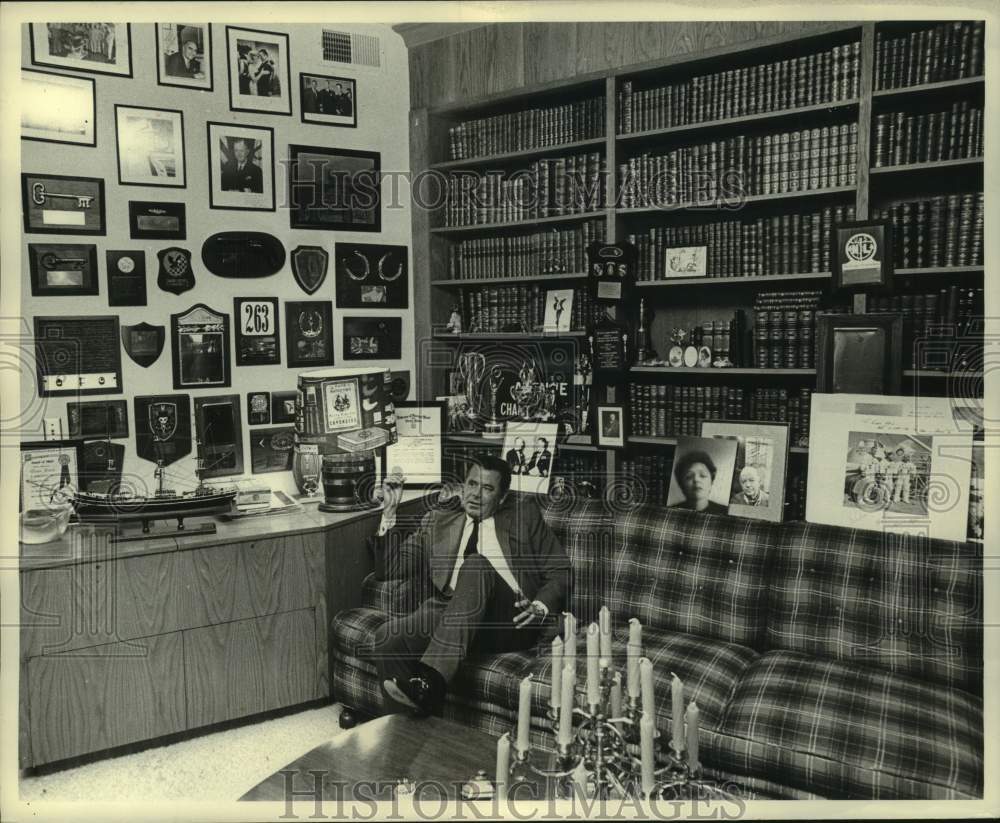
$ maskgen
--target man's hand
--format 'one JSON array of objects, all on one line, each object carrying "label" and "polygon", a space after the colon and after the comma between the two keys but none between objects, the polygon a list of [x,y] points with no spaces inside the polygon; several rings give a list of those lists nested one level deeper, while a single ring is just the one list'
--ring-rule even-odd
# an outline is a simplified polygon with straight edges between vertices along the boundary
[{"label": "man's hand", "polygon": [[541,622],[548,614],[548,608],[540,601],[529,601],[525,596],[515,602],[515,608],[519,608],[523,610],[512,619],[516,629],[522,629],[533,625],[537,622]]},{"label": "man's hand", "polygon": [[389,475],[384,478],[382,486],[378,494],[383,502],[383,519],[393,519],[401,498],[403,490],[404,477],[400,468],[396,466]]}]

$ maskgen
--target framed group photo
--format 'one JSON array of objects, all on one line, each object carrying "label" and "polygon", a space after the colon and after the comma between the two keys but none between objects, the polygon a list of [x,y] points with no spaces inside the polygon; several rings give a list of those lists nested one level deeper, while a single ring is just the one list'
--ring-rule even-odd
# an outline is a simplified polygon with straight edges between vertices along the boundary
[{"label": "framed group photo", "polygon": [[289,211],[291,228],[367,232],[381,232],[380,153],[374,152],[291,144],[289,148]]},{"label": "framed group photo", "polygon": [[29,25],[32,64],[71,70],[131,77],[132,73],[130,26],[126,23],[91,22],[71,23],[49,22]]},{"label": "framed group photo", "polygon": [[160,85],[212,91],[213,87],[211,48],[211,24],[169,23],[155,23],[157,53],[157,78]]},{"label": "framed group photo", "polygon": [[22,69],[20,96],[22,106],[21,117],[21,139],[96,147],[96,84],[94,78],[81,78],[32,69]]},{"label": "framed group photo", "polygon": [[172,110],[130,106],[115,104],[119,183],[123,185],[136,185],[181,188],[186,187],[186,175],[183,128],[183,113],[178,110]]},{"label": "framed group photo", "polygon": [[357,124],[357,111],[356,80],[349,78],[309,73],[299,73],[301,122],[355,128]]},{"label": "framed group photo", "polygon": [[285,34],[226,26],[230,105],[230,110],[290,115],[292,110],[291,101],[289,58],[289,37]]},{"label": "framed group photo", "polygon": [[210,207],[214,209],[231,209],[261,211],[275,211],[274,177],[274,130],[267,127],[255,127],[215,122],[207,122],[210,182]]}]

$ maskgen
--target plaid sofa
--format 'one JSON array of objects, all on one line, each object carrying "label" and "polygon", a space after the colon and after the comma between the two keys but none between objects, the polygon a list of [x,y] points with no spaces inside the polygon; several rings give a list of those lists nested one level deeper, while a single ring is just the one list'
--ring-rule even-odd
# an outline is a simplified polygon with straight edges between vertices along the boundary
[{"label": "plaid sofa", "polygon": [[[982,638],[982,556],[974,545],[800,523],[781,525],[649,506],[566,499],[546,506],[545,515],[574,564],[569,606],[584,626],[604,603],[613,611],[615,662],[624,667],[628,617],[642,621],[644,652],[655,664],[658,727],[670,733],[670,673],[678,674],[702,712],[702,760],[709,775],[767,797],[853,799],[981,798],[983,789]],[[545,731],[551,669],[547,649],[467,660],[450,690],[444,716],[498,735],[514,726],[520,679],[533,673],[533,743],[552,745]],[[345,704],[375,714],[385,709],[370,655],[374,631],[393,614],[406,614],[416,603],[404,584],[367,579],[363,607],[342,611],[333,618],[333,694]]]}]

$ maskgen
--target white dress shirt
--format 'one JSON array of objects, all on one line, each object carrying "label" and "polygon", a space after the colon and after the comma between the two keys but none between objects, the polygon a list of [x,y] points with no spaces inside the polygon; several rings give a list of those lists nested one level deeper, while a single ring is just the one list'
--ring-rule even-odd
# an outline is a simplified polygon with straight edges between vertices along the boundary
[{"label": "white dress shirt", "polygon": [[[478,538],[478,552],[490,563],[501,578],[515,593],[520,592],[520,588],[508,565],[507,561],[500,548],[496,534],[494,517],[490,517],[480,522]],[[459,550],[449,584],[451,589],[455,588],[461,567],[464,561],[464,553],[473,529],[473,519],[467,515],[464,529],[459,544]]]}]

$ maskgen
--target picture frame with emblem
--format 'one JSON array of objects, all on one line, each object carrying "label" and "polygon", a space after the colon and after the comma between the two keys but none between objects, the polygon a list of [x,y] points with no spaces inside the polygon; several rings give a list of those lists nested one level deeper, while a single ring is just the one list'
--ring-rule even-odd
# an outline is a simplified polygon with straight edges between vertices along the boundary
[{"label": "picture frame with emblem", "polygon": [[264,391],[247,392],[247,421],[248,425],[267,425],[271,423],[271,417],[270,413],[271,409],[270,392]]}]

